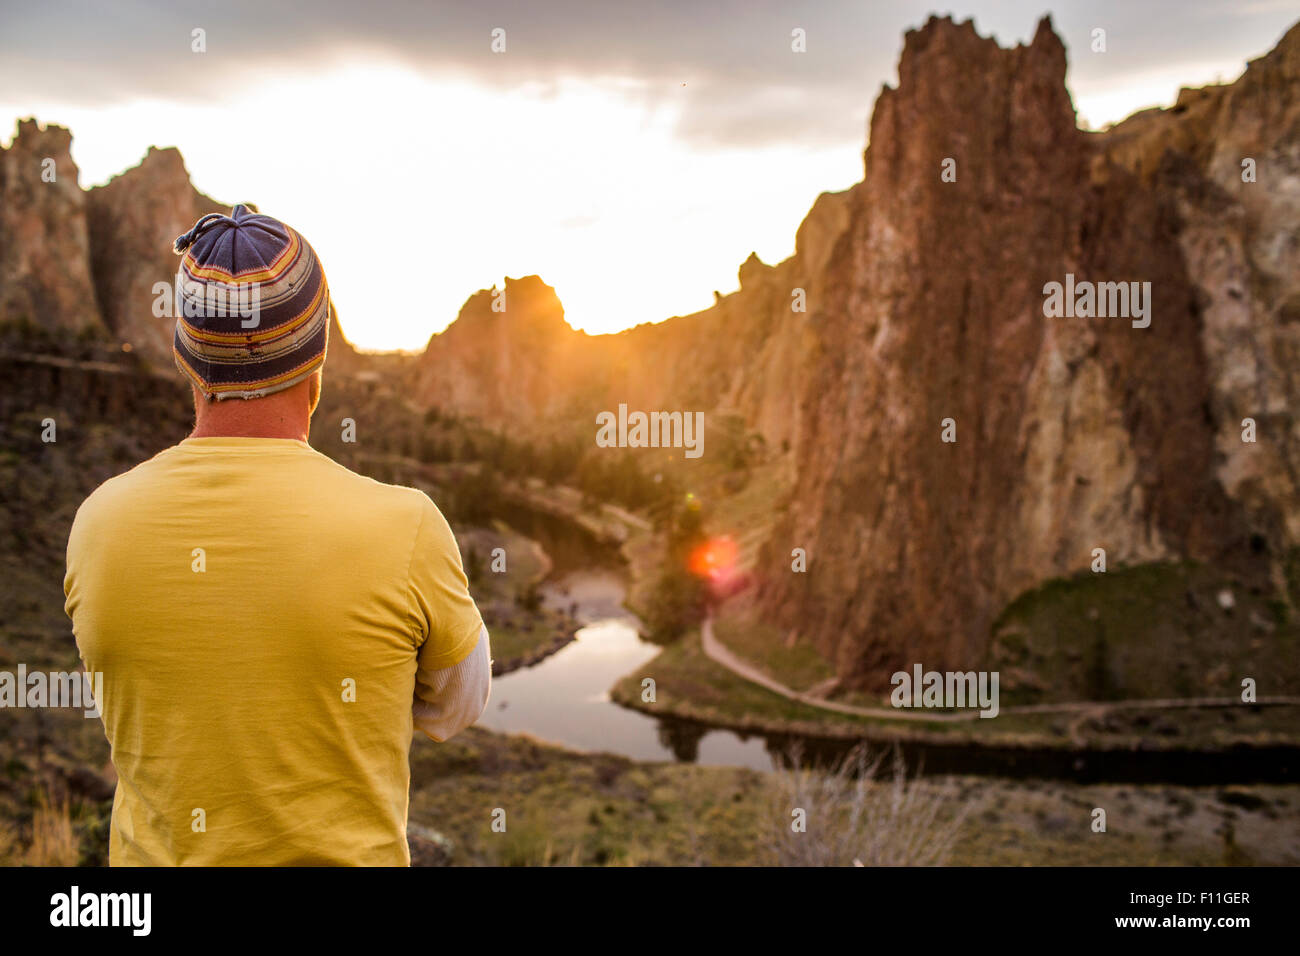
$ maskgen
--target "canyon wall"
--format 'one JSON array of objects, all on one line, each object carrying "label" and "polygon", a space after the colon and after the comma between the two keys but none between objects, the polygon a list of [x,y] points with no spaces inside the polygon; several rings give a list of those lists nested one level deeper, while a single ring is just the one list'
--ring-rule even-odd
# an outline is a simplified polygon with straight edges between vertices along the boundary
[{"label": "canyon wall", "polygon": [[[1205,560],[1236,556],[1253,528],[1219,481],[1217,441],[1240,427],[1215,415],[1202,298],[1180,243],[1182,224],[1176,198],[1104,156],[1105,139],[1080,132],[1065,84],[1066,52],[1044,19],[1030,45],[1004,50],[966,24],[934,19],[906,36],[897,89],[884,89],[876,104],[858,202],[832,263],[813,379],[820,384],[804,393],[798,479],[786,519],[771,538],[762,604],[770,620],[827,653],[848,683],[887,687],[887,675],[917,660],[945,669],[981,661],[993,620],[1013,596],[1049,578],[1088,569],[1094,548],[1104,548],[1111,565],[1179,556]],[[1069,274],[1084,282],[1150,282],[1150,326],[1137,329],[1129,318],[1046,318],[1043,287]],[[780,573],[796,545],[809,552],[809,574]],[[955,182],[939,175],[945,159],[955,160]],[[950,419],[956,441],[941,440]]]},{"label": "canyon wall", "polygon": [[[475,292],[446,331],[431,338],[418,364],[415,393],[421,403],[448,406],[498,428],[529,427],[544,430],[556,423],[579,422],[594,429],[594,414],[626,402],[632,409],[723,410],[739,414],[774,447],[793,444],[798,435],[797,392],[812,366],[813,327],[824,320],[826,268],[836,242],[848,227],[853,191],[821,194],[797,232],[795,255],[776,265],[765,265],[753,254],[739,267],[740,288],[704,311],[607,335],[589,336],[568,326],[555,291],[536,276],[505,280],[503,300],[492,289]],[[795,289],[803,290],[807,311],[792,311]],[[493,311],[493,301],[503,302],[504,311]]]},{"label": "canyon wall", "polygon": [[86,218],[87,196],[78,184],[78,170],[70,155],[71,133],[62,127],[41,128],[34,120],[21,121],[10,148],[0,150],[0,320],[32,324],[74,334],[88,327],[103,327],[90,267],[90,242]]}]

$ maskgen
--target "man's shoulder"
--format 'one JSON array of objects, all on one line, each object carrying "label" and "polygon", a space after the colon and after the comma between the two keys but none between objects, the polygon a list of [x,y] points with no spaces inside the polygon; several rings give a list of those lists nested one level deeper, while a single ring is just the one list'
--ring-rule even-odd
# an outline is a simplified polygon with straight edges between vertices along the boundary
[{"label": "man's shoulder", "polygon": [[429,494],[419,488],[403,485],[386,483],[354,471],[325,454],[311,449],[322,470],[321,484],[330,486],[329,500],[346,503],[349,514],[372,529],[384,528],[394,532],[401,528],[415,534],[437,534],[447,521]]},{"label": "man's shoulder", "polygon": [[[333,502],[347,501],[349,512],[365,516],[372,521],[386,515],[401,522],[419,522],[437,508],[425,492],[417,488],[381,482],[356,472],[325,454],[303,444],[303,455],[297,461],[311,472],[311,479],[303,483],[304,493],[328,491]],[[172,484],[174,466],[184,467],[183,445],[174,445],[126,471],[103,482],[82,502],[75,519],[80,524],[94,520],[96,515],[130,514],[157,495],[166,495]]]},{"label": "man's shoulder", "polygon": [[77,512],[76,519],[80,521],[102,511],[111,511],[141,494],[147,494],[152,480],[165,465],[167,457],[175,452],[177,446],[171,446],[126,471],[105,480],[84,499]]},{"label": "man's shoulder", "polygon": [[384,503],[397,510],[418,518],[424,509],[433,506],[432,501],[424,491],[413,487],[382,482],[354,471],[323,453],[311,449],[320,465],[329,475],[331,480],[340,483],[349,493],[373,502]]}]

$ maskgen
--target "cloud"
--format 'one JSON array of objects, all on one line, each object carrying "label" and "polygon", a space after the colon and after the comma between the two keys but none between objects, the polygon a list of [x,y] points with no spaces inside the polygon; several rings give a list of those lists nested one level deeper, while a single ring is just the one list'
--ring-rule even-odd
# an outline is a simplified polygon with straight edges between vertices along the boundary
[{"label": "cloud", "polygon": [[[65,4],[8,4],[0,15],[0,86],[10,99],[95,105],[145,98],[207,103],[255,82],[267,88],[268,109],[293,109],[275,98],[274,74],[322,68],[339,59],[375,58],[433,75],[451,74],[494,88],[551,82],[564,77],[635,81],[640,96],[677,110],[680,137],[703,148],[862,143],[865,120],[882,82],[891,80],[904,29],[919,26],[936,7],[932,2],[812,2],[657,0],[636,5],[570,0],[461,3],[333,0],[294,5],[252,0],[227,0],[216,8],[194,3],[137,0],[108,7],[84,0]],[[1086,6],[1057,4],[1056,23],[1072,52],[1072,81],[1111,84],[1125,70],[1173,61],[1259,55],[1293,16],[1282,5],[1256,0],[1248,14],[1209,0],[1157,4],[1109,0]],[[956,3],[935,12],[975,18],[977,28],[1007,44],[1028,39],[1043,9],[1041,0]],[[1097,24],[1109,30],[1108,58],[1087,57],[1087,37]],[[490,52],[491,30],[506,29],[506,54]],[[807,53],[791,52],[791,29],[806,30]],[[206,30],[207,53],[191,52],[191,32]]]},{"label": "cloud", "polygon": [[[413,4],[379,0],[358,4],[328,1],[296,14],[279,4],[231,0],[219,8],[202,11],[178,4],[128,3],[107,20],[100,4],[28,5],[5,11],[0,43],[0,81],[12,100],[23,96],[95,106],[139,97],[205,103],[237,86],[263,81],[268,70],[310,70],[342,58],[381,58],[425,73],[457,75],[491,87],[550,81],[567,76],[637,81],[643,97],[679,110],[683,137],[708,145],[747,146],[769,142],[812,143],[861,141],[863,105],[873,93],[868,77],[888,66],[898,50],[898,30],[873,31],[860,10],[842,11],[827,2],[789,12],[782,5],[729,3],[707,8],[686,0],[666,0],[637,12],[624,5],[596,3]],[[809,31],[809,54],[790,50],[790,31],[797,26]],[[490,52],[491,30],[506,30],[506,53]],[[206,53],[190,50],[194,29],[205,30]],[[850,102],[858,106],[849,122],[840,110]]]}]

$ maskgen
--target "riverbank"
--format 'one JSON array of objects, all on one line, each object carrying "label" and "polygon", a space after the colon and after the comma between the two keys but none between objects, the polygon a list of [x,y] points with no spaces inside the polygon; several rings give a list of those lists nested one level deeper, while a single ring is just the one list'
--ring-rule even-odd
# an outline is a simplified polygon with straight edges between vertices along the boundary
[{"label": "riverbank", "polygon": [[[789,827],[788,808],[773,808],[772,775],[747,769],[664,762],[641,762],[606,753],[580,753],[515,734],[501,734],[475,727],[440,745],[418,734],[411,747],[412,792],[410,814],[413,861],[418,865],[759,865],[771,862],[766,847],[774,827]],[[1077,785],[1050,781],[951,776],[925,778],[915,785],[943,799],[946,813],[961,809],[966,817],[953,846],[950,865],[1300,865],[1300,835],[1292,824],[1300,815],[1300,787],[1284,786]],[[102,732],[80,717],[61,715],[60,729],[82,725],[91,759],[65,760],[47,751],[39,778],[58,783],[52,804],[45,801],[35,773],[20,771],[34,755],[12,735],[0,739],[0,758],[10,770],[0,785],[0,865],[105,865],[113,786],[97,779],[88,787],[85,766],[99,766],[107,757]],[[1107,811],[1107,832],[1095,833],[1091,826],[1096,808]],[[497,810],[504,811],[505,832],[491,829]],[[32,844],[34,824],[46,835],[39,851]],[[53,846],[48,836],[60,833],[66,838]]]},{"label": "riverbank", "polygon": [[[1186,784],[1295,782],[1300,771],[1300,743],[1295,732],[1296,705],[1191,703],[1179,700],[1007,705],[995,720],[965,719],[970,713],[919,710],[899,711],[857,694],[852,704],[789,687],[765,670],[748,662],[756,647],[772,645],[770,635],[757,637],[733,619],[708,653],[698,632],[645,657],[628,672],[615,669],[594,692],[576,673],[596,666],[594,659],[517,685],[503,685],[496,706],[514,708],[507,714],[489,714],[484,724],[503,732],[533,732],[568,745],[609,749],[641,759],[676,758],[767,768],[768,756],[754,749],[754,736],[779,745],[803,737],[819,757],[833,758],[856,742],[903,746],[913,764],[924,763],[932,772],[1048,778],[1086,782],[1115,781]],[[550,510],[530,513],[531,531],[559,540],[570,570],[548,578],[541,607],[514,625],[545,629],[548,614],[566,613],[582,623],[628,617],[624,606],[657,568],[653,536],[644,528],[623,542],[624,571],[616,576],[631,588],[629,593],[609,575],[580,570],[595,542],[590,530]],[[587,705],[605,696],[612,702],[660,721],[658,736],[672,738],[670,749],[646,744],[644,728],[629,726],[619,713],[596,713]],[[802,686],[827,686],[825,676],[805,648],[783,648],[779,664]],[[541,663],[572,642],[572,631],[547,639],[544,631],[501,673]],[[607,648],[598,657],[638,656],[623,646],[628,635],[593,638]],[[558,713],[558,687],[581,698],[582,704]],[[714,744],[708,756],[693,744],[712,731]],[[645,678],[656,681],[654,700],[645,699]]]},{"label": "riverbank", "polygon": [[[1238,781],[1282,783],[1295,780],[1300,754],[1291,728],[1296,708],[1248,706],[1179,711],[1176,721],[1159,712],[1098,709],[1066,713],[1004,713],[995,720],[946,721],[939,718],[898,721],[893,712],[883,711],[880,718],[826,711],[757,685],[706,656],[698,632],[691,632],[612,686],[609,697],[622,706],[662,718],[675,718],[780,740],[805,737],[811,749],[833,756],[859,740],[878,746],[898,744],[933,771],[1023,776],[1027,773],[1064,780],[1118,780],[1199,783]],[[641,691],[646,677],[655,680],[655,700],[646,702]]]},{"label": "riverbank", "polygon": [[565,603],[545,600],[546,583],[555,572],[555,562],[542,543],[501,521],[496,521],[489,527],[462,528],[458,533],[458,542],[473,594],[490,636],[493,657],[492,675],[499,677],[540,662],[572,642],[580,625],[574,608]]}]

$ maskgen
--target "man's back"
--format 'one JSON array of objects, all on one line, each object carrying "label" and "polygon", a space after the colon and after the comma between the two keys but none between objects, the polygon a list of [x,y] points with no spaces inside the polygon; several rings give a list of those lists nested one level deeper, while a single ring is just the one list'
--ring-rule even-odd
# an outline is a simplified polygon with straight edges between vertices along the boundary
[{"label": "man's back", "polygon": [[80,508],[68,545],[67,604],[86,669],[104,674],[102,710],[119,777],[109,855],[113,865],[228,864],[408,864],[405,830],[415,669],[456,665],[475,647],[481,628],[449,526],[425,494],[358,476],[296,439],[191,438],[100,487]]}]

